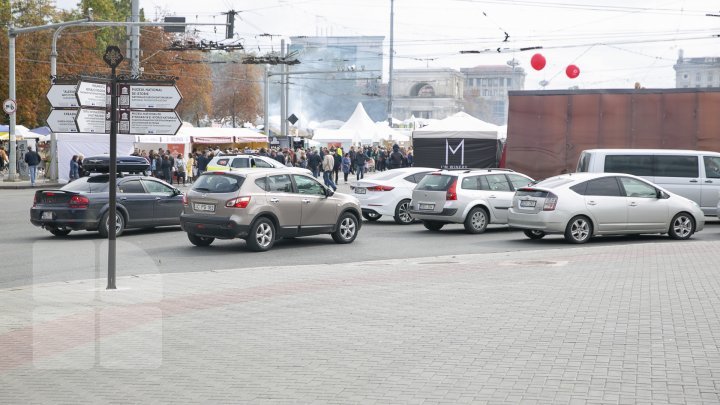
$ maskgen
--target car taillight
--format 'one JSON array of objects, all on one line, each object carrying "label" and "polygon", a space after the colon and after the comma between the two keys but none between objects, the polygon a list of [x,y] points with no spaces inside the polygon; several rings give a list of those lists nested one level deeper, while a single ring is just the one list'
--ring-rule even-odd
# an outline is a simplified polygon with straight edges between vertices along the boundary
[{"label": "car taillight", "polygon": [[233,208],[246,208],[250,202],[251,198],[250,196],[246,196],[244,197],[240,197],[226,201],[226,207]]},{"label": "car taillight", "polygon": [[446,200],[457,200],[457,191],[456,193],[457,177],[452,183],[448,189],[446,193]]},{"label": "car taillight", "polygon": [[37,194],[38,193],[34,194],[33,200],[33,204],[32,206],[33,208],[36,207],[37,201]]},{"label": "car taillight", "polygon": [[367,187],[367,190],[370,191],[390,191],[394,189],[394,188],[395,187],[378,185],[378,186]]},{"label": "car taillight", "polygon": [[557,204],[558,198],[558,196],[552,193],[548,193],[545,199],[545,202],[543,206],[543,211],[551,211],[555,210]]},{"label": "car taillight", "polygon": [[183,206],[188,206],[189,204],[187,196],[187,194],[183,194],[182,198],[182,202]]},{"label": "car taillight", "polygon": [[72,196],[69,202],[69,207],[72,208],[88,208],[89,204],[89,200],[87,197],[80,195],[76,195]]}]

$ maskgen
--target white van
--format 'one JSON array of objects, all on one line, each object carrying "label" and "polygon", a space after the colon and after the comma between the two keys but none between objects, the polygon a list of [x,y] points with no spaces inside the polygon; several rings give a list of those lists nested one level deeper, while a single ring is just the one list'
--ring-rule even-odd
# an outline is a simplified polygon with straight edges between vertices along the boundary
[{"label": "white van", "polygon": [[700,207],[706,216],[718,216],[718,202],[720,198],[720,153],[703,151],[659,149],[592,149],[581,152],[578,162],[576,172],[595,172],[626,173],[640,176],[670,191],[695,201]]}]

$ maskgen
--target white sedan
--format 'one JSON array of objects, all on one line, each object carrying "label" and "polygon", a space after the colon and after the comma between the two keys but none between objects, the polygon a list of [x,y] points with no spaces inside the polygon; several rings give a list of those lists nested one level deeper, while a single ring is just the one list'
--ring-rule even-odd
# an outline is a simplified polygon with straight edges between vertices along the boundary
[{"label": "white sedan", "polygon": [[397,224],[411,224],[414,220],[409,212],[409,206],[412,196],[412,191],[419,181],[429,173],[437,171],[437,169],[418,167],[410,167],[390,170],[375,176],[366,178],[350,184],[352,194],[360,201],[363,217],[370,221],[376,221],[383,215],[392,216]]},{"label": "white sedan", "polygon": [[626,234],[667,234],[674,239],[687,239],[704,228],[705,215],[695,202],[666,190],[637,176],[613,173],[574,173],[552,177],[534,185],[517,190],[508,213],[508,224],[513,228],[523,229],[526,236],[532,239],[539,239],[550,233],[562,233],[567,241],[573,243],[584,243],[594,236]]}]

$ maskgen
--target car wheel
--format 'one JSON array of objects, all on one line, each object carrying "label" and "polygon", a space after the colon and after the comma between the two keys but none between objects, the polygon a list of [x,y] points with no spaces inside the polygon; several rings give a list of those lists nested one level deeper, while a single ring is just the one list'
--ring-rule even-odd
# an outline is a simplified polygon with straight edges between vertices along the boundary
[{"label": "car wheel", "polygon": [[189,233],[187,233],[188,238],[191,243],[196,246],[200,246],[202,247],[209,246],[215,239],[216,238],[200,236],[195,234]]},{"label": "car wheel", "polygon": [[251,251],[261,252],[269,250],[273,246],[275,239],[275,229],[271,220],[267,218],[263,217],[255,221],[246,240],[248,246]]},{"label": "car wheel", "polygon": [[546,233],[542,231],[536,230],[525,230],[523,231],[525,235],[525,236],[529,238],[534,240],[538,240],[544,238],[546,235]]},{"label": "car wheel", "polygon": [[351,243],[356,239],[358,230],[358,219],[352,214],[346,211],[339,219],[336,227],[336,231],[331,234],[333,239],[336,243],[343,244]]},{"label": "car wheel", "polygon": [[424,227],[429,230],[432,231],[439,231],[444,225],[445,224],[441,223],[430,221],[422,221]]},{"label": "car wheel", "polygon": [[374,222],[380,219],[381,217],[381,215],[373,212],[363,212],[362,215],[365,219],[371,222]]},{"label": "car wheel", "polygon": [[690,238],[694,234],[695,230],[695,222],[692,216],[686,213],[678,213],[672,220],[668,232],[669,236],[673,239],[680,240],[684,240]]},{"label": "car wheel", "polygon": [[[109,225],[108,227],[109,219],[109,211],[102,216],[98,230],[100,234],[103,238],[107,238],[109,235]],[[124,218],[121,212],[117,211],[116,212],[115,227],[116,233],[116,237],[119,237],[123,232],[125,228]]]},{"label": "car wheel", "polygon": [[54,235],[59,237],[66,236],[72,231],[68,229],[49,228],[48,231]]},{"label": "car wheel", "polygon": [[404,225],[411,224],[414,220],[409,211],[410,205],[411,200],[406,199],[399,202],[395,210],[394,221],[398,224]]},{"label": "car wheel", "polygon": [[592,225],[587,217],[583,216],[576,216],[571,219],[566,227],[564,235],[567,242],[578,244],[586,243],[592,237]]},{"label": "car wheel", "polygon": [[468,214],[464,222],[465,231],[472,234],[479,234],[485,232],[489,221],[488,214],[484,208],[480,207],[474,207]]}]

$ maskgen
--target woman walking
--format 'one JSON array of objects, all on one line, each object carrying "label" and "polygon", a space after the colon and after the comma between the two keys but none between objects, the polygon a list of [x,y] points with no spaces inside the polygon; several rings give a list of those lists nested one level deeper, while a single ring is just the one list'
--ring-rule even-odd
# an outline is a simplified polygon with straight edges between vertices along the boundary
[{"label": "woman walking", "polygon": [[342,159],[342,169],[344,176],[344,182],[347,183],[348,181],[348,176],[350,172],[351,166],[352,163],[350,158],[349,153],[345,153],[344,157]]}]

